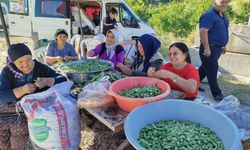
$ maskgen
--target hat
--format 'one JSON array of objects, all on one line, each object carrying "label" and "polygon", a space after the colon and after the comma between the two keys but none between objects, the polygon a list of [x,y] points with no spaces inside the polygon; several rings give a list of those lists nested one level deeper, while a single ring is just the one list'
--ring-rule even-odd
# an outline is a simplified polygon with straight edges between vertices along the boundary
[{"label": "hat", "polygon": [[65,34],[68,38],[68,34],[66,30],[62,29],[57,29],[57,30],[54,35],[54,36],[56,40],[56,37],[60,34]]},{"label": "hat", "polygon": [[16,43],[18,44],[13,44],[9,47],[8,51],[8,55],[11,61],[13,62],[25,55],[32,55],[31,51],[30,50],[25,44],[21,43]]}]

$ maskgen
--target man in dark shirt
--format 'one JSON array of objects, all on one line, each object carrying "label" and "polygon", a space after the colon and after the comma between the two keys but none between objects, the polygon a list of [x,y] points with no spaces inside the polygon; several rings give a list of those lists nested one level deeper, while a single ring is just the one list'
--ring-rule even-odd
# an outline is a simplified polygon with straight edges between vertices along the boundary
[{"label": "man in dark shirt", "polygon": [[199,72],[200,80],[203,80],[207,75],[207,77],[211,92],[214,98],[219,101],[223,99],[224,98],[220,89],[217,82],[218,64],[218,59],[220,58],[221,54],[226,52],[226,48],[225,47],[227,43],[229,38],[228,35],[228,30],[229,24],[227,19],[224,14],[225,11],[228,6],[228,1],[230,0],[215,0],[213,8],[212,8],[203,14],[200,18],[199,23],[200,33],[200,37],[201,43],[199,53],[202,63],[200,67],[199,68]]},{"label": "man in dark shirt", "polygon": [[116,19],[115,19],[118,13],[116,9],[112,7],[110,11],[108,16],[104,19],[103,26],[103,31],[102,33],[106,36],[107,31],[111,29],[117,28],[117,26]]}]

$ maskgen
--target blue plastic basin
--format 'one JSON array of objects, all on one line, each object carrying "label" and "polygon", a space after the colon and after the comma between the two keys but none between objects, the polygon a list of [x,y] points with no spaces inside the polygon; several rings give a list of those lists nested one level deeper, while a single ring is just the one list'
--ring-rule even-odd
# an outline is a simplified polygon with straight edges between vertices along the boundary
[{"label": "blue plastic basin", "polygon": [[164,100],[146,104],[135,109],[129,113],[125,121],[124,127],[126,136],[129,141],[135,148],[139,150],[145,149],[141,147],[137,141],[139,135],[140,129],[144,127],[149,124],[157,122],[161,120],[189,120],[195,123],[199,123],[202,125],[211,129],[216,133],[218,137],[220,137],[223,143],[225,150],[238,150],[242,149],[242,147],[240,139],[240,135],[238,129],[234,123],[226,116],[218,111],[207,106],[205,106],[195,102],[183,100],[167,99],[169,100]]}]

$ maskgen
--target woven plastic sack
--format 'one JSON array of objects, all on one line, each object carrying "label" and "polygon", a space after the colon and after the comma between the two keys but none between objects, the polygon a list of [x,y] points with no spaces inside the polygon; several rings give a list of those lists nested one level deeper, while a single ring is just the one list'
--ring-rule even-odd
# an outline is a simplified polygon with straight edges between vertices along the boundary
[{"label": "woven plastic sack", "polygon": [[21,99],[20,103],[23,109],[28,120],[28,125],[30,137],[31,141],[41,148],[43,149],[68,150],[72,149],[73,150],[78,149],[80,141],[80,125],[79,110],[76,106],[76,100],[69,96],[70,89],[73,83],[68,81],[56,85],[47,90],[43,92],[29,95],[26,96]]}]

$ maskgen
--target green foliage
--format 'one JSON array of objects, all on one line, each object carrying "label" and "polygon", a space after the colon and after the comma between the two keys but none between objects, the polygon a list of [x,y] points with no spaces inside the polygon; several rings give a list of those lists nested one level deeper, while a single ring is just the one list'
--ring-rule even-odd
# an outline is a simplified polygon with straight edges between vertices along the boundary
[{"label": "green foliage", "polygon": [[247,22],[248,18],[250,15],[250,0],[232,0],[230,4],[230,6],[231,6],[229,11],[230,13],[230,17],[232,22],[239,23],[243,23]]},{"label": "green foliage", "polygon": [[[138,16],[139,16],[145,21],[151,24],[155,29],[158,34],[165,33],[167,32],[172,34],[177,37],[182,37],[180,38],[186,37],[196,29],[196,26],[202,13],[203,13],[212,7],[214,0],[155,0],[126,0],[127,4],[128,3]],[[227,13],[231,23],[242,23],[246,22],[250,14],[250,0],[231,0],[230,8]]]}]

